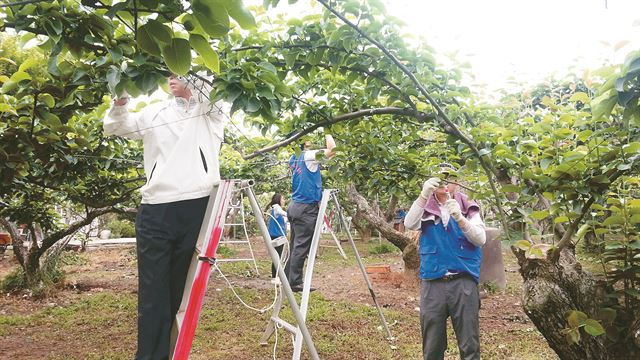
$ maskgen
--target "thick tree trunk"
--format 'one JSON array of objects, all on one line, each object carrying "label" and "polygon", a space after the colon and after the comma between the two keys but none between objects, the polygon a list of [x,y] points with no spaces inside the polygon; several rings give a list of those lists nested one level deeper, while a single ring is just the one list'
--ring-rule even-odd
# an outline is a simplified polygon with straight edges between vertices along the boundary
[{"label": "thick tree trunk", "polygon": [[360,211],[356,211],[352,217],[352,222],[355,228],[359,235],[361,241],[366,242],[370,241],[372,234],[371,228],[364,217]]},{"label": "thick tree trunk", "polygon": [[356,214],[361,214],[373,227],[379,231],[382,236],[402,251],[405,265],[405,269],[413,271],[419,267],[419,256],[416,249],[415,235],[407,233],[403,233],[398,231],[393,228],[392,224],[387,223],[386,220],[375,211],[369,203],[357,190],[352,184],[347,187],[347,195],[350,201],[356,205]]},{"label": "thick tree trunk", "polygon": [[[67,227],[49,234],[45,237],[41,237],[36,236],[38,226],[29,226],[32,236],[32,244],[27,248],[25,248],[10,224],[7,220],[0,218],[0,225],[10,230],[14,241],[14,252],[18,261],[24,270],[26,279],[28,284],[34,284],[39,281],[40,259],[46,252],[50,248],[62,239],[73,234],[83,227],[91,223],[97,217],[108,213],[119,212],[113,207],[91,210],[86,214],[85,218],[68,225]],[[41,241],[41,245],[37,244]]]},{"label": "thick tree trunk", "polygon": [[584,272],[581,266],[576,260],[573,248],[564,248],[557,263],[544,259],[530,259],[525,257],[523,251],[513,248],[520,266],[520,272],[524,281],[523,305],[525,312],[561,359],[565,360],[614,359],[608,354],[605,344],[605,336],[594,337],[581,330],[581,340],[577,345],[569,342],[561,330],[568,327],[567,313],[572,310],[580,310],[592,318],[605,300],[605,294],[604,290],[590,273]]},{"label": "thick tree trunk", "polygon": [[387,222],[390,222],[394,220],[395,214],[396,209],[398,204],[398,198],[396,195],[392,195],[389,200],[385,213],[385,218]]}]

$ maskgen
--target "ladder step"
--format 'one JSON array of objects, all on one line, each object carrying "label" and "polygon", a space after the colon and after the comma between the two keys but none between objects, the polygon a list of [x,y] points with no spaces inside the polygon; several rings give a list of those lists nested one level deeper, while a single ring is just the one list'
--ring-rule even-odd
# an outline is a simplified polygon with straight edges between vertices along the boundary
[{"label": "ladder step", "polygon": [[276,323],[280,324],[285,329],[291,333],[296,334],[298,328],[285,321],[277,317],[273,316],[270,319]]},{"label": "ladder step", "polygon": [[244,240],[223,240],[219,242],[222,244],[248,244],[251,242]]},{"label": "ladder step", "polygon": [[240,223],[225,223],[224,227],[225,226],[244,226],[244,224]]}]

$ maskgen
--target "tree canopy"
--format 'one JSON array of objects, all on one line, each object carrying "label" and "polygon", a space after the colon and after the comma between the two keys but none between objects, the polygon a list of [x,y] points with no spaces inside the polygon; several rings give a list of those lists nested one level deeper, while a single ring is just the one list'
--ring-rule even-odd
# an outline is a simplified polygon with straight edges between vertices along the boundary
[{"label": "tree canopy", "polygon": [[[487,206],[491,220],[499,221],[519,259],[525,286],[525,310],[562,358],[585,358],[608,350],[613,359],[617,351],[638,352],[631,335],[638,327],[638,270],[640,207],[637,191],[640,148],[640,52],[632,52],[623,64],[600,69],[589,78],[542,85],[530,92],[507,95],[500,104],[486,104],[462,84],[463,75],[471,71],[460,63],[448,69],[438,65],[433,48],[406,33],[399,21],[387,16],[380,1],[320,1],[312,15],[272,18],[262,7],[246,8],[241,1],[72,1],[62,0],[53,2],[27,1],[1,7],[0,28],[15,35],[3,38],[0,59],[0,140],[1,216],[23,223],[37,223],[54,234],[61,231],[52,206],[65,202],[86,206],[87,217],[132,205],[141,178],[139,143],[103,136],[100,122],[112,96],[127,91],[130,95],[150,94],[164,86],[166,75],[206,72],[214,75],[210,99],[230,102],[232,114],[244,113],[244,125],[262,134],[249,137],[231,120],[221,163],[224,176],[265,179],[264,191],[285,190],[286,161],[300,139],[319,137],[320,129],[333,134],[338,143],[338,155],[327,165],[327,183],[340,189],[352,185],[369,200],[411,202],[435,165],[445,160],[463,166],[464,187]],[[616,268],[606,273],[605,297],[593,276],[577,268],[574,247],[590,231],[604,238],[603,260]],[[534,297],[536,291],[550,284],[562,290],[557,297]],[[544,318],[550,311],[559,314],[553,321]],[[265,6],[277,6],[278,0],[266,1]],[[582,345],[566,345],[565,337]],[[413,246],[402,239],[398,247]],[[596,336],[580,337],[581,331]]]}]

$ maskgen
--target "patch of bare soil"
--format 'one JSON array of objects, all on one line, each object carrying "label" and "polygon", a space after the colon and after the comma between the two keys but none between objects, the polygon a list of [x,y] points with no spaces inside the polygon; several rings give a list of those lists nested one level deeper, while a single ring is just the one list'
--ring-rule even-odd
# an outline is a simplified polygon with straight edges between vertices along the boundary
[{"label": "patch of bare soil", "polygon": [[[37,313],[44,309],[69,306],[89,295],[103,292],[136,294],[137,290],[137,273],[134,247],[118,247],[87,251],[79,255],[84,261],[65,267],[67,275],[65,287],[50,298],[37,300],[23,294],[3,294],[0,298],[0,315],[17,316]],[[372,301],[362,274],[352,257],[345,264],[328,250],[320,253],[312,284],[328,300],[372,305]],[[27,326],[16,325],[9,333],[0,334],[3,339],[0,358],[9,354],[15,359],[46,358],[52,347],[69,348],[69,358],[81,358],[86,355],[87,346],[82,344],[82,334],[70,335],[66,329],[31,329]],[[405,275],[402,263],[397,254],[380,255],[376,261],[390,265],[391,273],[369,275],[379,302],[383,307],[409,314],[418,313],[420,284],[413,276]],[[533,326],[522,310],[517,291],[502,291],[482,299],[480,316],[482,332],[529,331]],[[229,278],[236,286],[255,289],[272,289],[268,274],[263,274],[259,277],[245,277],[231,274]],[[104,325],[83,324],[81,331],[102,332],[106,342],[111,341],[110,337],[118,337],[116,323],[112,329],[106,329]],[[0,263],[0,276],[4,276],[17,266],[16,261],[6,257]],[[259,260],[267,258],[264,246],[255,240],[254,249]],[[510,288],[521,288],[520,276],[509,276]],[[212,276],[212,285],[222,289],[226,284],[219,278]],[[131,338],[125,347],[135,346],[135,334],[126,334]],[[135,318],[125,319],[131,329],[135,329]],[[29,345],[25,351],[25,339]]]}]

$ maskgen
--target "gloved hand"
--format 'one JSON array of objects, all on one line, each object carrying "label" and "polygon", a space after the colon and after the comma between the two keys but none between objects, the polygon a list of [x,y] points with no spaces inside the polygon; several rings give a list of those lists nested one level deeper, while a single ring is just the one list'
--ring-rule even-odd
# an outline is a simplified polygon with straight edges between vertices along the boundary
[{"label": "gloved hand", "polygon": [[125,91],[123,91],[123,93],[118,97],[113,100],[114,105],[117,106],[123,106],[127,104],[128,103],[130,99],[130,95]]},{"label": "gloved hand", "polygon": [[439,178],[434,177],[429,179],[423,184],[423,187],[420,196],[426,199],[428,199],[436,188],[439,186],[440,180]]},{"label": "gloved hand", "polygon": [[450,199],[445,202],[444,206],[449,212],[452,218],[458,221],[462,220],[463,216],[461,212],[461,209],[458,203],[455,199]]},{"label": "gloved hand", "polygon": [[197,76],[189,75],[185,76],[186,88],[190,90],[193,96],[200,102],[202,102],[206,99],[208,99],[211,90],[211,86],[200,78],[204,78],[210,80],[207,75],[203,72],[199,72]]}]

